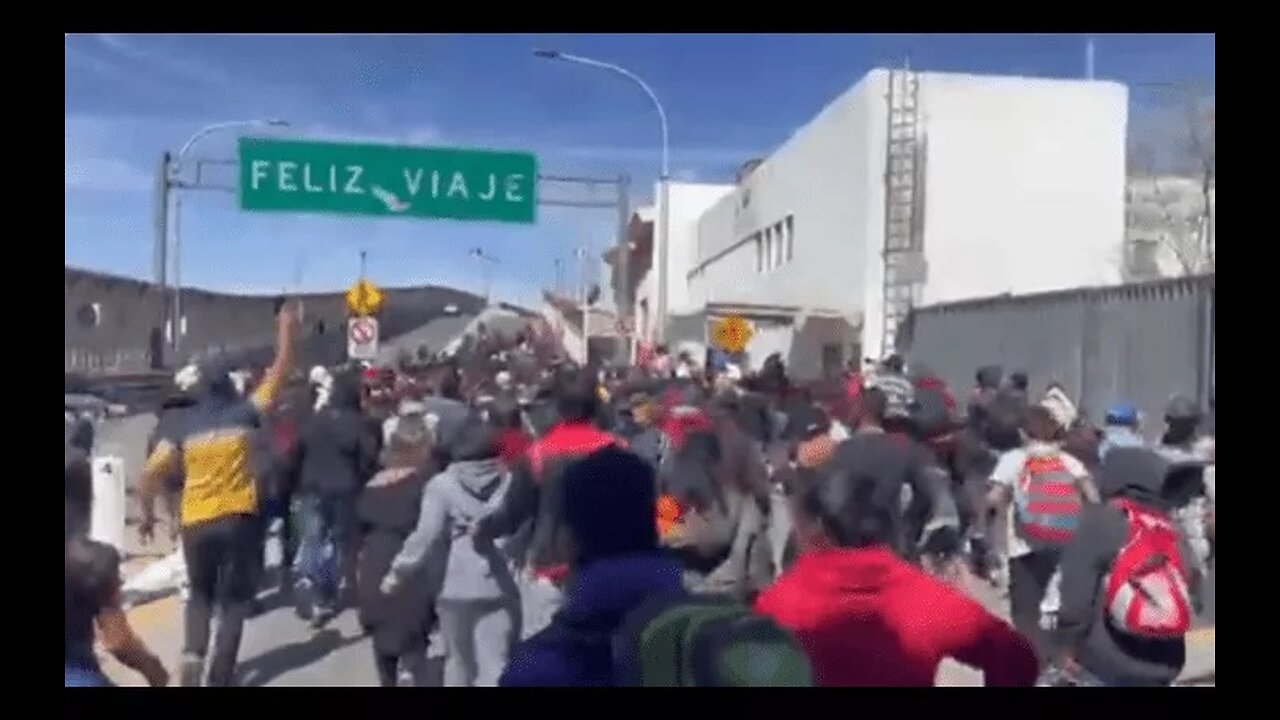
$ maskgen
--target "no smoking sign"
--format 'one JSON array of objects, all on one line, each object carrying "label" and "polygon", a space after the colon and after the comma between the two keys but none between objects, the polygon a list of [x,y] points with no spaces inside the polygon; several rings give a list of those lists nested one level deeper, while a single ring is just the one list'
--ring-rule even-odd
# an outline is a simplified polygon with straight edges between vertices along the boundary
[{"label": "no smoking sign", "polygon": [[375,360],[378,352],[379,327],[377,320],[372,317],[356,317],[348,320],[348,355],[351,360]]}]

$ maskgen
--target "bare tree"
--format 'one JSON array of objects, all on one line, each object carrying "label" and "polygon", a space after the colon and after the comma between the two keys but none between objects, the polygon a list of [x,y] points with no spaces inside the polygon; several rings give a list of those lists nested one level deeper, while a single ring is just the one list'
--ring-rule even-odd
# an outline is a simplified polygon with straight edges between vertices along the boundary
[{"label": "bare tree", "polygon": [[1214,272],[1215,244],[1213,239],[1216,184],[1216,138],[1214,97],[1212,91],[1192,85],[1161,85],[1157,88],[1175,90],[1179,99],[1172,107],[1167,105],[1147,118],[1150,122],[1138,129],[1129,149],[1127,161],[1129,174],[1128,223],[1130,234],[1126,241],[1124,255],[1126,279],[1150,277],[1158,271],[1151,253],[1153,246],[1163,247],[1176,262],[1178,275]]}]

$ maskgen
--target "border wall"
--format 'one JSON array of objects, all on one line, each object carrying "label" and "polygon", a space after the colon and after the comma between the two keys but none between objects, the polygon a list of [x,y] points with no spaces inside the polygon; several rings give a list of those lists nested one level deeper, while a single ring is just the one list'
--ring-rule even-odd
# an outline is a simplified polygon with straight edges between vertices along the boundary
[{"label": "border wall", "polygon": [[1177,393],[1192,397],[1206,409],[1216,390],[1216,275],[1210,275],[1117,286],[1017,296],[1002,296],[917,308],[907,320],[899,347],[907,359],[929,364],[958,392],[972,387],[977,367],[999,363],[1007,374],[1018,369],[1029,373],[1032,393],[1041,393],[1051,381],[1059,381],[1090,419],[1100,423],[1108,405],[1121,401],[1132,403],[1143,412],[1147,434],[1158,433],[1168,400]]}]

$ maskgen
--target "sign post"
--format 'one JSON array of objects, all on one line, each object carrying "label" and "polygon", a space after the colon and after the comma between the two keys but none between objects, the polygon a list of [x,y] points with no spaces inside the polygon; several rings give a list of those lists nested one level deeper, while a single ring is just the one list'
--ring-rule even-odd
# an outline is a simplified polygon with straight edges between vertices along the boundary
[{"label": "sign post", "polygon": [[521,152],[252,138],[239,139],[239,195],[241,208],[248,211],[338,214],[383,217],[406,217],[490,221],[520,224],[535,224],[538,195],[538,165],[535,155]]},{"label": "sign post", "polygon": [[379,346],[379,325],[376,318],[368,316],[350,318],[348,321],[347,344],[348,357],[353,360],[364,361],[372,361],[377,358]]}]

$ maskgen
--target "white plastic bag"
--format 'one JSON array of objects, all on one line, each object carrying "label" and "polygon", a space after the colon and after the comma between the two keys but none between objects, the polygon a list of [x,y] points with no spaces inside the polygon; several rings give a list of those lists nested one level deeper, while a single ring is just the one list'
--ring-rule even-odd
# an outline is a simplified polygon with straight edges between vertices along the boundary
[{"label": "white plastic bag", "polygon": [[184,589],[187,583],[187,575],[184,556],[180,547],[170,555],[149,565],[136,575],[126,581],[122,589],[126,606],[134,606],[148,602]]}]

